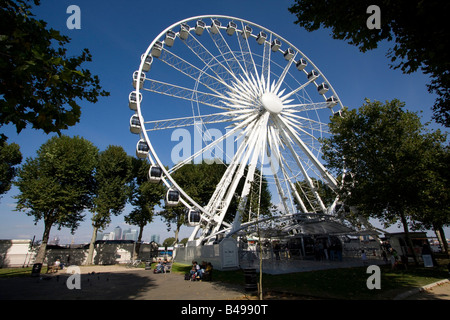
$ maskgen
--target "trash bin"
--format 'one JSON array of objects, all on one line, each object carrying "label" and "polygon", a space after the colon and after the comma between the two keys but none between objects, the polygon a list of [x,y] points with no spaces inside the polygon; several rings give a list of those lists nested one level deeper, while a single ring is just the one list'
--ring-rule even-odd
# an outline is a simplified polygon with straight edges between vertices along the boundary
[{"label": "trash bin", "polygon": [[245,285],[245,291],[256,291],[257,289],[257,278],[256,269],[244,269]]},{"label": "trash bin", "polygon": [[37,263],[33,264],[31,276],[34,277],[38,277],[40,274],[42,266],[42,263]]}]

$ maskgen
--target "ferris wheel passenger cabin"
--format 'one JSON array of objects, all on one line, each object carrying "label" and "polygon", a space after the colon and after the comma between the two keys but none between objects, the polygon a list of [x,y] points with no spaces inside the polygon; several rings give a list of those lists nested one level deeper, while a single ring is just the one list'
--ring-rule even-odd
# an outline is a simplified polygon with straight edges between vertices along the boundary
[{"label": "ferris wheel passenger cabin", "polygon": [[185,218],[185,222],[186,222],[188,226],[194,227],[199,225],[201,220],[201,215],[199,211],[191,209],[187,209],[189,210],[186,210]]},{"label": "ferris wheel passenger cabin", "polygon": [[163,46],[162,42],[160,41],[156,41],[151,50],[151,55],[156,58],[159,58],[161,54]]},{"label": "ferris wheel passenger cabin", "polygon": [[144,53],[141,57],[142,60],[143,58],[144,60],[143,68],[142,70],[145,72],[148,72],[150,70],[152,62],[153,62],[153,57],[151,55],[147,55],[144,59]]},{"label": "ferris wheel passenger cabin", "polygon": [[[136,111],[137,109],[137,100],[136,91],[135,93],[134,91],[129,94],[129,108],[132,110]],[[139,101],[141,104],[142,100],[142,95],[143,94],[139,93]]]},{"label": "ferris wheel passenger cabin", "polygon": [[315,70],[312,70],[309,74],[308,72],[307,78],[309,81],[313,81],[317,79],[319,77],[319,73]]},{"label": "ferris wheel passenger cabin", "polygon": [[326,103],[327,101],[327,107],[330,108],[331,108],[338,104],[338,99],[333,96],[332,96],[328,98],[327,97]]},{"label": "ferris wheel passenger cabin", "polygon": [[168,47],[172,47],[174,43],[176,35],[172,30],[168,30],[170,31],[167,31],[166,36],[164,42]]},{"label": "ferris wheel passenger cabin", "polygon": [[220,26],[221,28],[221,22],[219,20],[215,19],[215,21],[214,19],[211,25],[211,31],[213,34],[217,34],[219,31]]},{"label": "ferris wheel passenger cabin", "polygon": [[305,59],[301,58],[297,61],[296,66],[299,71],[302,71],[307,65],[307,63]]},{"label": "ferris wheel passenger cabin", "polygon": [[284,56],[285,60],[289,61],[293,58],[295,53],[293,49],[292,48],[288,48],[284,54]]},{"label": "ferris wheel passenger cabin", "polygon": [[144,139],[140,139],[137,144],[136,147],[136,156],[141,159],[146,158],[148,154],[150,149],[147,143]]},{"label": "ferris wheel passenger cabin", "polygon": [[232,36],[235,32],[237,28],[236,22],[235,24],[233,21],[230,21],[228,24],[226,31],[228,35]]},{"label": "ferris wheel passenger cabin", "polygon": [[178,190],[171,188],[167,191],[165,198],[165,205],[169,207],[172,207],[178,205],[180,200],[180,193]]},{"label": "ferris wheel passenger cabin", "polygon": [[243,38],[246,39],[251,35],[253,30],[250,26],[246,25],[243,30],[242,33]]},{"label": "ferris wheel passenger cabin", "polygon": [[264,44],[267,38],[267,34],[262,31],[259,31],[261,32],[257,35],[256,39],[257,43],[261,45]]},{"label": "ferris wheel passenger cabin", "polygon": [[138,115],[134,114],[130,119],[130,132],[135,134],[139,134],[141,132],[141,128],[140,121]]},{"label": "ferris wheel passenger cabin", "polygon": [[184,23],[183,22],[180,26],[179,35],[180,39],[185,40],[188,38],[189,34],[189,32],[190,28],[188,24]]},{"label": "ferris wheel passenger cabin", "polygon": [[161,167],[154,165],[152,165],[149,170],[148,177],[150,182],[152,182],[156,183],[160,181],[161,181],[163,171],[162,173],[162,171]]},{"label": "ferris wheel passenger cabin", "polygon": [[322,95],[326,93],[329,89],[329,88],[328,84],[324,83],[322,83],[317,87],[318,93]]},{"label": "ferris wheel passenger cabin", "polygon": [[204,30],[206,26],[205,22],[201,21],[203,20],[199,20],[196,22],[195,33],[199,36],[201,36],[202,35]]},{"label": "ferris wheel passenger cabin", "polygon": [[140,72],[136,71],[133,74],[133,86],[136,90],[137,85],[138,77],[139,79],[139,89],[142,89],[145,77],[145,75],[142,71],[139,78],[139,73]]},{"label": "ferris wheel passenger cabin", "polygon": [[279,50],[281,46],[281,41],[277,39],[276,39],[272,41],[271,48],[273,52],[275,52]]}]

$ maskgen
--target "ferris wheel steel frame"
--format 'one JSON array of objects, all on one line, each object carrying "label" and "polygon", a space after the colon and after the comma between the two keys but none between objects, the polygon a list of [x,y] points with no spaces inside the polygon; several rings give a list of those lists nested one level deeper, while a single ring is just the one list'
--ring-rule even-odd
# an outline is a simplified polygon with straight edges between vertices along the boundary
[{"label": "ferris wheel steel frame", "polygon": [[[148,159],[152,166],[159,166],[162,171],[161,182],[170,190],[179,190],[180,200],[184,207],[201,212],[201,221],[194,228],[189,240],[210,241],[217,234],[233,233],[240,228],[240,211],[245,205],[255,178],[262,180],[262,170],[257,174],[258,165],[268,156],[275,186],[286,216],[295,215],[293,203],[295,199],[304,213],[308,211],[295,185],[297,176],[303,177],[312,196],[316,201],[320,212],[333,215],[338,198],[329,206],[323,203],[308,170],[315,172],[331,190],[339,189],[339,184],[318,159],[306,142],[300,137],[300,133],[317,140],[315,136],[302,128],[301,123],[319,126],[310,131],[322,133],[325,122],[301,116],[301,112],[329,109],[333,115],[335,105],[340,110],[343,106],[336,92],[319,68],[301,51],[284,38],[264,27],[244,19],[223,15],[201,15],[176,22],[165,29],[154,38],[141,58],[141,62],[134,81],[136,98],[144,91],[155,93],[219,109],[218,113],[158,120],[144,120],[141,98],[136,99],[136,114],[139,118],[140,136],[148,145]],[[233,157],[207,205],[202,207],[180,187],[172,176],[173,172],[204,152],[212,148],[237,132],[244,138]],[[201,125],[234,122],[234,128],[170,169],[165,167],[151,142],[148,133],[152,131],[194,126],[199,121]],[[196,82],[193,89],[147,77],[143,67],[148,56],[153,56],[153,62],[158,60]],[[328,98],[321,92],[324,102],[290,103],[295,101],[298,94],[311,85],[319,89],[324,83],[329,88],[323,91],[332,93]],[[236,216],[233,223],[224,222],[225,213],[247,168],[247,173]],[[307,81],[293,89],[281,88],[297,56],[298,71],[307,75]],[[183,43],[204,65],[202,69],[170,50],[173,46],[182,44],[174,41]],[[261,66],[257,64],[249,42],[250,37],[263,47]],[[240,52],[231,49],[224,33],[232,36],[237,35]],[[210,51],[198,38],[207,37],[208,33],[215,45]],[[280,53],[284,55],[286,66],[275,63],[270,56]],[[187,24],[210,19],[211,24],[205,24],[203,31]],[[218,25],[219,19],[234,22],[234,30],[230,26]],[[282,69],[281,74],[274,74],[272,62]],[[296,165],[299,172],[294,174],[291,165]],[[313,69],[309,74],[305,69],[306,64]],[[209,92],[200,92],[199,87],[207,88]],[[286,151],[290,159],[283,155],[281,148]],[[173,38],[167,38],[168,32],[172,32]],[[254,28],[260,31],[257,36],[253,32]],[[320,76],[322,84],[315,82]],[[219,55],[210,53],[213,48]],[[195,239],[200,229],[203,233]],[[267,38],[260,39],[264,32]],[[286,45],[289,49],[281,50]],[[301,158],[298,149],[303,153]]]}]

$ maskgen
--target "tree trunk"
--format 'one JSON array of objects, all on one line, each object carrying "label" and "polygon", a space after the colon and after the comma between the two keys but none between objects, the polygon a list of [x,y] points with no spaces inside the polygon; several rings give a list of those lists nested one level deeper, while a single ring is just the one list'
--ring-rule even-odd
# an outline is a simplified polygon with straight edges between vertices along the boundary
[{"label": "tree trunk", "polygon": [[179,232],[179,231],[181,227],[182,223],[180,223],[181,218],[179,217],[177,220],[177,226],[175,232],[175,240],[173,244],[174,247],[178,242]]},{"label": "tree trunk", "polygon": [[445,233],[442,226],[434,226],[434,230],[435,232],[441,247],[441,252],[444,253],[448,253],[448,244],[446,240]]},{"label": "tree trunk", "polygon": [[405,239],[408,246],[412,253],[414,261],[414,262],[417,266],[419,263],[416,254],[414,250],[413,244],[409,233],[409,230],[406,218],[403,212],[400,213],[401,219],[401,220],[405,234]]},{"label": "tree trunk", "polygon": [[52,225],[53,224],[44,220],[44,231],[42,241],[35,259],[35,263],[42,263],[43,265],[46,255],[46,249],[49,238],[50,230]]},{"label": "tree trunk", "polygon": [[94,247],[95,245],[98,228],[99,227],[93,226],[93,232],[91,240],[89,247],[88,256],[86,261],[86,265],[92,265],[93,263],[93,257]]},{"label": "tree trunk", "polygon": [[140,227],[138,238],[136,244],[134,253],[133,258],[133,260],[137,260],[139,255],[141,245],[142,237],[143,233],[144,225],[140,225],[139,227]]}]

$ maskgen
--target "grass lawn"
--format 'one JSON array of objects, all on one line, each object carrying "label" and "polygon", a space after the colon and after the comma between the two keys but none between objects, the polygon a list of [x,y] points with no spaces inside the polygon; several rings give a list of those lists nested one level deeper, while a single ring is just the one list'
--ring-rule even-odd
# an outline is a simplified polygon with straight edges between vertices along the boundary
[{"label": "grass lawn", "polygon": [[[433,268],[415,267],[409,267],[408,270],[391,270],[391,266],[381,266],[381,289],[368,290],[366,283],[371,274],[366,273],[367,267],[348,268],[324,270],[276,275],[263,274],[263,291],[275,297],[282,294],[300,298],[340,299],[349,300],[357,299],[362,300],[369,300],[374,299],[379,300],[388,299],[392,299],[400,293],[438,281],[443,279],[448,278],[448,270],[443,266]],[[242,270],[232,271],[222,271],[214,270],[213,280],[228,283],[244,285],[244,274]],[[173,267],[173,272],[186,273],[192,267],[175,263]]]},{"label": "grass lawn", "polygon": [[[0,268],[0,278],[17,277],[27,277],[31,276],[32,268],[33,267],[27,267],[23,268]],[[41,273],[45,274],[47,271],[47,267],[43,266],[41,270]]]}]

